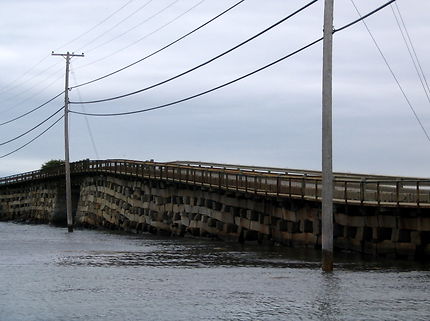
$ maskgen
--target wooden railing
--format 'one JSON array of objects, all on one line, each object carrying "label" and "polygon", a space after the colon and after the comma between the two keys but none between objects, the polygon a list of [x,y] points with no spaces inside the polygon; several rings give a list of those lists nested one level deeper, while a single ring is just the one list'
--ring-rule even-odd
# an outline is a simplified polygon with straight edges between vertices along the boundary
[{"label": "wooden railing", "polygon": [[[189,162],[176,162],[166,163],[117,160],[87,160],[71,163],[71,171],[73,175],[86,174],[112,174],[182,183],[226,190],[250,193],[267,196],[285,197],[297,199],[320,201],[322,185],[320,172],[288,169],[270,168],[230,165]],[[383,176],[368,176],[353,174],[336,173],[334,181],[334,199],[336,203],[399,207],[430,207],[430,179]],[[0,179],[0,186],[57,177],[64,175],[64,166],[47,171],[34,171],[6,177]]]}]

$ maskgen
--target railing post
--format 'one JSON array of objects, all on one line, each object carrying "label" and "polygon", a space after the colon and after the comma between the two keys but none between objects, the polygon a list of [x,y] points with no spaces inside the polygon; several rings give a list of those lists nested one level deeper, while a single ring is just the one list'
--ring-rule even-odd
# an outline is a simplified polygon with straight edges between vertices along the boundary
[{"label": "railing post", "polygon": [[248,190],[248,185],[247,180],[248,182],[247,177],[247,175],[245,175],[245,192],[249,191]]},{"label": "railing post", "polygon": [[378,180],[377,185],[377,203],[379,207],[380,205],[381,200],[380,193],[380,183]]},{"label": "railing post", "polygon": [[289,183],[288,181],[289,188],[288,195],[289,193],[289,198],[293,197],[292,196],[292,184],[291,177],[289,177]]},{"label": "railing post", "polygon": [[318,200],[318,179],[315,179],[315,199]]},{"label": "railing post", "polygon": [[265,189],[264,187],[265,191],[265,194],[267,197],[268,193],[268,189],[267,176],[265,178]]},{"label": "railing post", "polygon": [[307,175],[306,172],[302,178],[301,194],[301,198],[304,199],[305,195],[306,183],[306,179]]},{"label": "railing post", "polygon": [[348,204],[348,196],[347,189],[348,181],[345,180],[344,183],[344,196],[345,204]]},{"label": "railing post", "polygon": [[417,179],[416,185],[416,189],[417,197],[416,196],[417,207],[420,207],[420,183]]},{"label": "railing post", "polygon": [[363,205],[365,197],[365,179],[362,178],[360,182],[360,201],[361,205]]},{"label": "railing post", "polygon": [[227,168],[223,167],[222,171],[222,175],[221,188],[224,184],[224,188],[228,189],[226,188],[228,188],[227,184],[228,186],[228,181],[227,176],[225,171],[226,169]]},{"label": "railing post", "polygon": [[400,182],[398,179],[396,182],[396,203],[398,207],[400,203]]},{"label": "railing post", "polygon": [[239,189],[239,177],[237,173],[236,174],[236,191],[240,190]]},{"label": "railing post", "polygon": [[218,171],[219,180],[218,184],[219,186],[220,191],[221,189],[222,183],[222,179],[221,176],[222,178],[221,171]]}]

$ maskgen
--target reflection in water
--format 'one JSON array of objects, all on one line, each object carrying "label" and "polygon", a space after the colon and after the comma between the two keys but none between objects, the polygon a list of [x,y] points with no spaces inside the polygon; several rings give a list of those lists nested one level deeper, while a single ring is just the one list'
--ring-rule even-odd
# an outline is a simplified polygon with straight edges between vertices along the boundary
[{"label": "reflection in water", "polygon": [[133,236],[86,230],[78,230],[69,235],[65,230],[42,225],[36,226],[0,223],[0,321],[71,320],[243,320],[426,320],[430,314],[430,276],[429,267],[412,262],[368,261],[352,256],[336,256],[335,273],[320,272],[320,252],[308,249],[292,249],[281,247],[242,246],[235,244],[195,239],[165,239],[149,235]]},{"label": "reflection in water", "polygon": [[134,267],[142,266],[155,267],[199,268],[226,267],[262,267],[285,268],[317,268],[321,265],[317,262],[299,262],[269,259],[263,259],[255,257],[254,253],[229,251],[226,249],[213,249],[210,253],[206,247],[184,247],[174,246],[170,248],[164,248],[160,250],[148,251],[135,251],[131,252],[121,251],[116,252],[108,251],[87,251],[78,255],[70,255],[62,257],[58,260],[58,265],[71,266],[86,266],[109,267],[115,266]]},{"label": "reflection in water", "polygon": [[333,273],[327,273],[321,272],[321,282],[320,287],[318,293],[317,291],[316,303],[318,307],[318,313],[319,319],[323,321],[328,320],[339,320],[338,317],[340,315],[340,311],[338,306],[339,300],[339,287],[340,281],[338,277]]}]

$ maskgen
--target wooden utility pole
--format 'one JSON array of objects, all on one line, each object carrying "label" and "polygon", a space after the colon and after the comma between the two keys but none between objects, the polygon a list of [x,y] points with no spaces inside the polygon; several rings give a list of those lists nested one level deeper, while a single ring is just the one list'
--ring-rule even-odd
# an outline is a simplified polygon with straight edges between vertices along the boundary
[{"label": "wooden utility pole", "polygon": [[73,57],[84,57],[84,54],[76,54],[68,52],[65,54],[57,54],[52,51],[52,56],[62,56],[66,61],[65,83],[65,87],[64,114],[64,128],[65,150],[65,168],[66,190],[66,200],[67,220],[68,232],[73,232],[73,223],[72,208],[71,185],[70,169],[69,150],[69,136],[68,115],[69,111],[68,107],[69,101],[68,95],[69,89],[69,71],[70,59]]},{"label": "wooden utility pole", "polygon": [[322,270],[328,272],[333,271],[333,183],[332,160],[332,49],[333,27],[333,14],[334,0],[325,0],[324,11],[324,21],[323,60],[322,109]]}]

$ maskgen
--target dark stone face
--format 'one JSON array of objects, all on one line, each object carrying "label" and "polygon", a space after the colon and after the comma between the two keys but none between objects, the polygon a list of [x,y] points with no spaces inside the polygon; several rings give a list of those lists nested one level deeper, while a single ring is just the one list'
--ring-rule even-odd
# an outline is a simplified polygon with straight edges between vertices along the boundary
[{"label": "dark stone face", "polygon": [[[196,181],[180,172],[177,167],[175,171],[163,169],[163,178],[150,169],[151,176],[138,177],[122,172],[120,176],[107,173],[102,175],[85,173],[73,178],[72,197],[72,207],[76,225],[118,229],[133,233],[144,231],[177,235],[205,236],[242,242],[267,241],[288,245],[311,247],[321,247],[321,203],[319,187],[315,178],[309,182],[297,177],[288,182],[288,177],[262,178],[249,172],[245,175],[223,173],[221,185],[216,170],[207,176],[203,168],[197,170]],[[420,257],[428,257],[430,253],[430,226],[429,211],[422,199],[419,208],[415,202],[410,206],[398,206],[396,198],[389,205],[386,201],[391,195],[394,187],[390,185],[383,186],[367,183],[364,191],[357,185],[349,185],[349,199],[341,199],[346,193],[337,189],[338,198],[333,206],[334,218],[333,238],[335,248],[377,255],[408,256],[416,254]],[[65,186],[63,177],[58,176],[24,182],[12,182],[10,186],[0,185],[0,220],[16,220],[49,223],[61,226],[66,226]],[[402,195],[409,201],[414,197]],[[235,177],[243,175],[236,183]],[[274,190],[277,186],[281,188],[281,192]],[[373,203],[366,203],[373,197]],[[285,180],[277,185],[279,179]],[[209,178],[214,181],[203,181]]]}]

